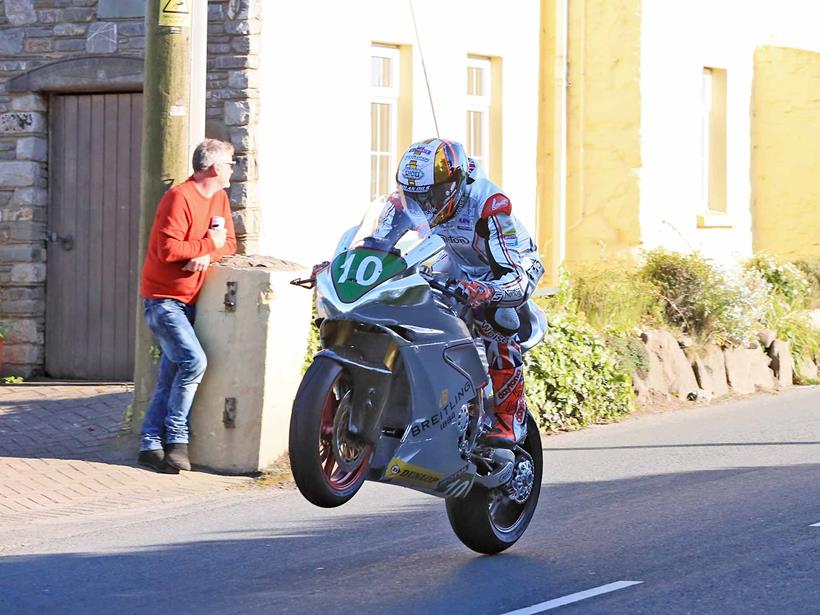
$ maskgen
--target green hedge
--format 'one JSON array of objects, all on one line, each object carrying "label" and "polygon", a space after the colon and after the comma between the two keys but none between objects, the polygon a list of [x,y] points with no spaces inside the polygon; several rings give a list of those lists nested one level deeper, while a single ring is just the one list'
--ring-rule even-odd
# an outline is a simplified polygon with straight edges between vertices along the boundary
[{"label": "green hedge", "polygon": [[549,328],[544,341],[525,355],[527,401],[529,408],[542,428],[548,431],[575,429],[594,423],[608,422],[633,411],[635,407],[631,377],[617,366],[616,358],[607,347],[604,339],[578,315],[548,308]]}]

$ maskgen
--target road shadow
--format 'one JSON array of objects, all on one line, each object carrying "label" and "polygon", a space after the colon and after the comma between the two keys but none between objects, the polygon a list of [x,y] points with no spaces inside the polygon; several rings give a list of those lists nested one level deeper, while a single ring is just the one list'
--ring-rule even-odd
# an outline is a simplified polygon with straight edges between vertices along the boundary
[{"label": "road shadow", "polygon": [[[416,496],[396,499],[390,509],[384,508],[386,486],[371,486],[345,507],[354,514],[316,509],[294,497],[277,506],[273,499],[256,504],[243,522],[239,507],[220,517],[221,528],[205,511],[165,525],[163,521],[129,538],[137,545],[147,536],[168,535],[172,543],[133,548],[110,546],[129,543],[113,538],[96,549],[97,541],[84,551],[0,556],[0,613],[66,612],[99,613],[302,613],[500,613],[622,579],[644,581],[639,590],[614,594],[585,603],[577,613],[726,613],[771,612],[808,613],[820,603],[818,537],[807,524],[820,521],[816,493],[805,491],[820,475],[820,463],[785,467],[759,467],[691,472],[598,482],[545,485],[533,523],[521,541],[506,553],[492,557],[476,555],[462,546],[450,531],[441,500]],[[174,542],[172,537],[184,531],[186,542]],[[266,505],[280,518],[267,520]]]}]

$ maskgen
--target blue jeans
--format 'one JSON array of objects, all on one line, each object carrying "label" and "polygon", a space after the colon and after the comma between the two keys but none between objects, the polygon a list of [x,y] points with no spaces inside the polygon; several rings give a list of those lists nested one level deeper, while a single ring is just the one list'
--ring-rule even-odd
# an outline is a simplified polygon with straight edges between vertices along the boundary
[{"label": "blue jeans", "polygon": [[189,438],[188,419],[195,393],[206,369],[207,359],[193,329],[195,317],[195,305],[188,305],[173,299],[144,299],[144,314],[145,320],[162,349],[157,382],[142,425],[140,451],[161,449],[164,443],[187,443]]}]

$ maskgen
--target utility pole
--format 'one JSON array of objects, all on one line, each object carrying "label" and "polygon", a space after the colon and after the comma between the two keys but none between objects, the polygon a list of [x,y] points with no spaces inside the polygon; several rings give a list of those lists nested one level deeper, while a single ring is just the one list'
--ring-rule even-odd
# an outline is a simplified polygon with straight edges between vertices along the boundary
[{"label": "utility pole", "polygon": [[[141,271],[158,202],[169,188],[187,179],[191,169],[190,162],[192,143],[201,140],[204,129],[204,70],[196,70],[204,66],[207,19],[207,0],[148,0],[146,11],[146,41],[144,83],[144,103],[138,263],[137,272]],[[158,364],[158,349],[143,318],[142,297],[135,297],[138,302],[136,324],[134,387],[134,400],[132,408],[132,430],[138,432],[155,384]],[[192,108],[194,117],[202,123],[201,128],[191,124]],[[192,55],[192,39],[197,41],[197,53]],[[191,74],[196,75],[196,87],[192,90]]]}]

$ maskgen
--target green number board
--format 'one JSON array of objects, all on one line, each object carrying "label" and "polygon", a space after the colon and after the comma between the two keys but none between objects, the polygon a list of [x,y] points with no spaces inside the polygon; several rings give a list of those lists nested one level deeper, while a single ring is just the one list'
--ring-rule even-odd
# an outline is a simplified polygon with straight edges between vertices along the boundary
[{"label": "green number board", "polygon": [[356,301],[371,289],[405,269],[407,264],[401,257],[388,253],[367,249],[359,248],[340,253],[333,261],[331,265],[331,274],[334,286],[339,297],[343,302],[350,303]]}]

